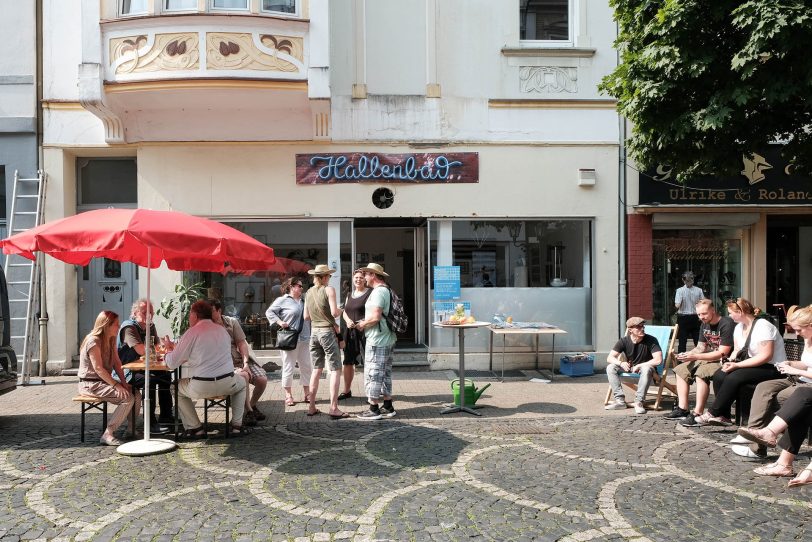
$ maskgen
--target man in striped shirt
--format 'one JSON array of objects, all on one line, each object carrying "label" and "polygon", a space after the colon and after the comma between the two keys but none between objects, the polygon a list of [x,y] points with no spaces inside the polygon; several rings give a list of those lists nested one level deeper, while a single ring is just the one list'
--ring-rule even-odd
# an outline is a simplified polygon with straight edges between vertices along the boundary
[{"label": "man in striped shirt", "polygon": [[676,290],[675,299],[675,307],[677,311],[678,337],[678,353],[686,352],[687,346],[687,341],[688,337],[692,338],[694,346],[698,345],[699,339],[700,321],[696,313],[696,305],[698,301],[704,297],[702,289],[698,287],[694,286],[694,274],[690,271],[685,271],[682,275],[684,286]]}]

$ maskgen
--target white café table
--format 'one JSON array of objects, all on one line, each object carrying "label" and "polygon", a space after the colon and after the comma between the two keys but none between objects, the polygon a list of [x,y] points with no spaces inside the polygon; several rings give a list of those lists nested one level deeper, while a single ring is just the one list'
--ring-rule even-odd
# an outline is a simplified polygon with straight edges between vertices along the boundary
[{"label": "white caf\u00e9 table", "polygon": [[455,329],[458,333],[459,355],[459,385],[460,405],[448,407],[441,410],[441,414],[464,412],[480,416],[482,415],[471,408],[465,406],[465,369],[464,358],[465,354],[464,343],[464,335],[466,330],[486,327],[490,325],[488,322],[477,321],[470,323],[455,325],[436,322],[432,326],[444,329]]},{"label": "white caf\u00e9 table", "polygon": [[493,351],[494,335],[502,335],[503,339],[502,352],[502,380],[504,380],[504,372],[506,335],[513,335],[528,334],[534,336],[535,344],[535,369],[539,370],[539,335],[552,335],[552,344],[550,366],[550,379],[554,379],[555,361],[555,336],[558,334],[568,334],[565,330],[555,327],[531,328],[522,328],[520,327],[502,328],[490,326],[489,329],[490,333],[489,350],[489,368],[493,371]]}]

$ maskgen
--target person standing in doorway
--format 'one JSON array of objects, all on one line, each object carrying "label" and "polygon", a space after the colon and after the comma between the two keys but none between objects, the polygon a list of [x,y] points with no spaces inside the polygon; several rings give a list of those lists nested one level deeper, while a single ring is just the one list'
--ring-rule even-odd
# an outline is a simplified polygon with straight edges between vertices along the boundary
[{"label": "person standing in doorway", "polygon": [[307,272],[313,277],[314,286],[306,292],[304,308],[304,319],[311,321],[310,353],[314,369],[311,375],[308,416],[320,414],[316,406],[316,397],[322,372],[327,365],[330,372],[330,405],[328,413],[332,419],[349,418],[348,414],[338,409],[338,392],[342,367],[337,324],[335,318],[341,313],[337,305],[335,289],[329,285],[330,277],[336,270],[322,263]]},{"label": "person standing in doorway", "polygon": [[[362,268],[367,285],[373,289],[365,305],[365,318],[356,323],[356,328],[365,332],[366,341],[364,363],[365,390],[370,407],[357,416],[361,419],[368,420],[378,420],[384,417],[390,418],[396,415],[392,399],[392,371],[394,347],[396,340],[396,335],[389,327],[385,317],[391,307],[392,295],[384,279],[389,276],[379,264],[369,263],[367,267]],[[383,405],[378,405],[382,399]]]},{"label": "person standing in doorway", "polygon": [[701,288],[694,286],[694,274],[690,271],[685,271],[682,275],[684,286],[677,289],[675,296],[675,306],[677,313],[678,335],[678,353],[682,353],[686,351],[688,338],[691,338],[695,347],[699,344],[700,321],[696,311],[696,305],[699,300],[705,297]]}]

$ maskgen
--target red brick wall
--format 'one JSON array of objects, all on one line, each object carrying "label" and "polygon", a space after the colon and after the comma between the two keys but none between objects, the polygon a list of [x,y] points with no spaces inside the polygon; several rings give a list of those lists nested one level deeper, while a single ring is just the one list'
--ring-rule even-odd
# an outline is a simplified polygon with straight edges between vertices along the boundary
[{"label": "red brick wall", "polygon": [[627,267],[627,313],[628,317],[639,316],[648,319],[653,318],[653,286],[652,282],[653,256],[651,215],[632,214],[627,216],[627,245],[626,249]]}]

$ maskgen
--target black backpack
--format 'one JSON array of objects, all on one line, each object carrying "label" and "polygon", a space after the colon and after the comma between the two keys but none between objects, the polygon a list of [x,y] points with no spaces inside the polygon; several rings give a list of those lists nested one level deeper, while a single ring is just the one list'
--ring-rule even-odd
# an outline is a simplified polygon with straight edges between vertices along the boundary
[{"label": "black backpack", "polygon": [[386,322],[390,330],[395,333],[403,333],[407,330],[408,324],[408,316],[406,315],[403,303],[401,299],[392,288],[387,286],[390,293],[390,308],[388,312],[385,316]]}]

